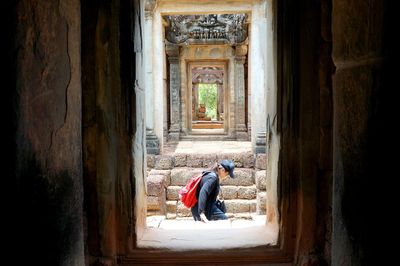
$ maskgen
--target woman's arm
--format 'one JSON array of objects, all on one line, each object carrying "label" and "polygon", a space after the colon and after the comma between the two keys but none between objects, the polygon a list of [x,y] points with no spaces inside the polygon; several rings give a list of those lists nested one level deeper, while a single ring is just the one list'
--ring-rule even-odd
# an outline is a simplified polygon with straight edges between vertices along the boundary
[{"label": "woman's arm", "polygon": [[207,199],[211,192],[214,188],[217,182],[217,178],[216,175],[210,174],[207,175],[202,178],[206,178],[206,179],[203,185],[200,190],[198,201],[198,210],[199,214],[200,214],[204,213],[206,206]]}]

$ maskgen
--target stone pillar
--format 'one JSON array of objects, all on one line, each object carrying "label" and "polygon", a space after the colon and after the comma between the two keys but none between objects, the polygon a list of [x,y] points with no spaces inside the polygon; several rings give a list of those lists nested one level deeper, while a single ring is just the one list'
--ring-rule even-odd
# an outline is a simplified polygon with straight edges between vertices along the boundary
[{"label": "stone pillar", "polygon": [[248,56],[249,60],[249,79],[251,99],[249,99],[249,103],[251,116],[251,137],[252,147],[255,152],[257,136],[258,133],[266,132],[267,111],[266,104],[267,99],[266,95],[268,87],[267,84],[267,71],[269,67],[272,67],[272,62],[268,61],[266,52],[269,48],[265,38],[261,38],[260,36],[264,36],[267,31],[267,20],[266,11],[268,10],[265,2],[260,5],[254,5],[252,11],[250,36],[248,37],[251,39]]},{"label": "stone pillar", "polygon": [[248,103],[247,108],[247,129],[249,137],[251,138],[252,134],[252,130],[251,123],[252,125],[251,118],[251,109],[252,111],[251,103],[252,95],[251,90],[251,86],[249,86],[248,79],[247,80],[247,90],[248,88],[247,95],[247,99]]},{"label": "stone pillar", "polygon": [[198,83],[194,83],[193,85],[192,83],[192,111],[193,109],[192,116],[192,121],[194,120],[198,120],[198,108],[199,104],[198,90]]},{"label": "stone pillar", "polygon": [[168,57],[170,81],[169,87],[170,91],[170,121],[171,123],[169,131],[168,140],[173,141],[179,141],[180,131],[180,119],[181,115],[180,100],[180,79],[179,56],[179,46],[170,44],[166,44],[166,52]]},{"label": "stone pillar", "polygon": [[153,66],[152,62],[153,52],[152,34],[153,30],[153,12],[155,4],[155,0],[147,0],[145,6],[145,16],[144,29],[145,33],[143,37],[144,47],[144,53],[145,81],[145,100],[146,129],[146,149],[148,154],[160,154],[159,142],[158,138],[154,133],[154,97],[153,74]]},{"label": "stone pillar", "polygon": [[224,95],[223,84],[221,83],[217,83],[217,116],[217,120],[220,121],[224,120],[224,116],[223,118],[224,112]]},{"label": "stone pillar", "polygon": [[244,72],[244,64],[246,60],[247,49],[247,45],[236,46],[235,55],[235,110],[236,116],[235,114],[236,120],[236,139],[244,141],[244,140],[248,140],[248,135],[245,123],[245,95]]},{"label": "stone pillar", "polygon": [[165,109],[165,104],[164,100],[166,96],[165,97],[166,85],[166,71],[165,42],[163,21],[162,17],[160,13],[156,8],[153,14],[152,41],[152,58],[153,94],[153,99],[152,103],[154,104],[153,110],[154,128],[154,133],[157,137],[160,144],[160,154],[163,150],[164,136],[164,117],[166,116]]}]

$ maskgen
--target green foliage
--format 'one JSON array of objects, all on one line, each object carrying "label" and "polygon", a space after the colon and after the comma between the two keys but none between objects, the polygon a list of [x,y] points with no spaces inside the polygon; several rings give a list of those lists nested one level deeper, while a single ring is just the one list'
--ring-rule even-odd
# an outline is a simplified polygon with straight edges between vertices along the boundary
[{"label": "green foliage", "polygon": [[216,119],[217,117],[217,84],[199,84],[198,90],[199,92],[199,104],[205,104],[206,110],[206,115],[207,117],[211,117],[211,119]]}]

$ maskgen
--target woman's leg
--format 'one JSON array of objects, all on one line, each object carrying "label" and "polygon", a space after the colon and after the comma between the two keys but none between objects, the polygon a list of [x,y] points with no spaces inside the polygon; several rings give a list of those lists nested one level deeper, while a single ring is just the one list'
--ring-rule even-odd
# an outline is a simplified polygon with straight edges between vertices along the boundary
[{"label": "woman's leg", "polygon": [[214,204],[212,208],[212,212],[210,221],[211,220],[227,220],[228,218],[225,214],[224,212],[223,212]]}]

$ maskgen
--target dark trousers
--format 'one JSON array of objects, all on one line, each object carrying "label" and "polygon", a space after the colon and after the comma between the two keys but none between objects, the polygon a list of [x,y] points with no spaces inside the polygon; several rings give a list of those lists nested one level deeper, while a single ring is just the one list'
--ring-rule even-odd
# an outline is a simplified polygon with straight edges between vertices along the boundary
[{"label": "dark trousers", "polygon": [[[210,220],[227,220],[228,218],[225,214],[225,213],[220,210],[214,203],[212,207],[211,215],[210,216],[206,215],[206,217]],[[192,208],[191,209],[192,215],[195,221],[201,221],[200,214],[199,216],[198,209],[198,205],[197,204]]]}]

